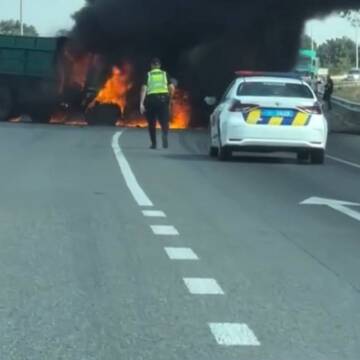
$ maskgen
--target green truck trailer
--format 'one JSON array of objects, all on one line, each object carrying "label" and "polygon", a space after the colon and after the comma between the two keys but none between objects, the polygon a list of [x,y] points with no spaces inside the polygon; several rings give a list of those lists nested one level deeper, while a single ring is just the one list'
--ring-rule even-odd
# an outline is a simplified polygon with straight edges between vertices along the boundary
[{"label": "green truck trailer", "polygon": [[[84,113],[88,105],[94,99],[110,72],[111,66],[102,60],[101,56],[82,52],[77,48],[72,39],[63,37],[56,38],[9,36],[0,34],[0,121],[25,114],[30,116],[35,122],[48,122],[51,116],[57,111],[65,108],[67,113]],[[83,76],[79,83],[78,77],[79,66]],[[91,60],[84,63],[84,59]]]},{"label": "green truck trailer", "polygon": [[38,121],[46,121],[53,110],[55,104],[59,93],[57,68],[56,64],[58,57],[59,43],[59,39],[53,38],[10,36],[0,35],[0,120],[5,120],[13,116],[17,116],[23,113],[27,113]]}]

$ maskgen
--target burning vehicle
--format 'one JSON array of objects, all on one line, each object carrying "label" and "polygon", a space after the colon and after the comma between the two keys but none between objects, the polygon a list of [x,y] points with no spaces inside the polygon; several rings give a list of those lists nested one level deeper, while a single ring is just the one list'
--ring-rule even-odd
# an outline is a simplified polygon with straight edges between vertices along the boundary
[{"label": "burning vehicle", "polygon": [[224,88],[234,77],[235,71],[239,69],[284,72],[292,70],[297,60],[300,40],[306,20],[315,17],[325,16],[333,11],[359,8],[359,0],[305,0],[301,1],[265,0],[201,0],[193,1],[187,0],[166,2],[155,0],[86,0],[84,5],[73,17],[75,24],[68,38],[27,38],[0,36],[0,121],[26,113],[35,121],[58,123],[69,122],[123,124],[129,126],[145,126],[145,120],[138,112],[140,87],[150,59],[156,56],[161,58],[170,74],[177,77],[180,85],[173,102],[171,128],[205,125],[208,114],[201,103],[205,96],[220,97]]},{"label": "burning vehicle", "polygon": [[[83,51],[71,38],[53,38],[6,36],[0,36],[0,120],[18,119],[22,115],[26,114],[35,122],[58,124],[64,123],[80,125],[93,124],[146,127],[146,121],[140,114],[138,109],[141,81],[132,64],[126,60],[114,59],[110,61],[99,54]],[[178,89],[173,100],[171,128],[185,128],[189,126],[191,113],[188,96],[185,91]]]}]

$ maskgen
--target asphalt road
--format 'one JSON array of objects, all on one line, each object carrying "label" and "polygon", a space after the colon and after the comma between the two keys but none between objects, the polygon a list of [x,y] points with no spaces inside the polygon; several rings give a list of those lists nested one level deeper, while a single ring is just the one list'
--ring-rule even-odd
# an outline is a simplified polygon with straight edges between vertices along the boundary
[{"label": "asphalt road", "polygon": [[[326,166],[298,165],[292,155],[241,155],[226,164],[207,158],[207,134],[202,131],[185,131],[172,133],[170,150],[149,151],[147,133],[142,130],[127,130],[120,136],[120,147],[113,142],[115,128],[79,128],[18,124],[1,124],[0,129],[0,230],[0,360],[47,360],[52,359],[91,360],[252,360],[331,360],[358,359],[360,351],[360,221],[327,206],[299,205],[310,197],[320,197],[360,203],[360,137],[348,135],[331,135],[328,154],[340,160],[327,159]],[[161,210],[167,218],[143,216],[142,210]],[[139,206],[134,194],[153,202],[153,207]],[[356,206],[346,206],[344,210],[360,211]],[[159,235],[159,231],[173,232],[178,235]],[[169,226],[164,228],[150,228],[153,225]],[[175,260],[174,256],[184,257],[188,260]]]}]

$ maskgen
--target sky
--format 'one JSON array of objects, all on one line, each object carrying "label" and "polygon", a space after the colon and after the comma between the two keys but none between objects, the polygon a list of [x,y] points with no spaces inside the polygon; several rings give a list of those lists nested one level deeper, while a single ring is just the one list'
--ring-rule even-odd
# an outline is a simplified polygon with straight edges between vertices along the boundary
[{"label": "sky", "polygon": [[[73,24],[71,17],[72,14],[78,10],[85,4],[85,0],[23,0],[23,12],[24,22],[31,25],[34,25],[41,36],[53,36],[58,30],[66,28],[71,28]],[[0,20],[11,19],[18,19],[19,17],[20,0],[0,0]]]},{"label": "sky", "polygon": [[[24,22],[34,25],[42,36],[52,36],[59,30],[65,28],[71,28],[73,23],[71,15],[78,10],[84,5],[85,0],[23,0],[24,14]],[[308,21],[306,28],[306,33],[313,36],[317,43],[321,43],[331,38],[347,36],[355,40],[355,31],[347,21],[336,15],[332,15],[325,19]],[[15,19],[19,17],[19,6],[20,0],[0,0],[0,20],[11,19]]]},{"label": "sky", "polygon": [[355,41],[356,37],[356,33],[354,28],[349,24],[348,20],[343,18],[338,15],[334,14],[323,19],[315,19],[307,22],[306,26],[305,31],[308,35],[312,36],[317,43],[320,44],[324,42],[328,39],[346,36],[354,40]]}]

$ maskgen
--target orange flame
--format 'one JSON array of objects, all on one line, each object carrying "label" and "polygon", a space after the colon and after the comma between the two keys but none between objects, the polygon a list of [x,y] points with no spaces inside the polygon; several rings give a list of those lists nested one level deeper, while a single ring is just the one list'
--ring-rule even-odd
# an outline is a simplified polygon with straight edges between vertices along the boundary
[{"label": "orange flame", "polygon": [[189,127],[190,123],[191,113],[191,109],[188,94],[184,91],[180,89],[177,89],[172,100],[171,111],[171,118],[170,127],[173,129],[184,129]]},{"label": "orange flame", "polygon": [[[118,106],[124,115],[124,113],[127,103],[127,96],[128,92],[133,86],[130,80],[131,67],[128,66],[128,70],[122,70],[115,66],[112,71],[112,75],[107,81],[104,86],[100,91],[98,95],[89,107],[93,107],[96,103],[103,104],[114,104]],[[171,103],[171,115],[170,128],[175,129],[181,129],[188,128],[190,123],[191,110],[187,93],[183,90],[177,89]],[[145,118],[140,116],[133,119],[127,119],[123,118],[117,122],[117,126],[138,127],[147,127],[147,122]]]},{"label": "orange flame", "polygon": [[98,94],[94,101],[90,106],[92,106],[96,103],[105,104],[115,104],[124,112],[126,106],[127,94],[132,87],[129,77],[128,73],[123,70],[119,69],[118,67],[114,66],[112,70],[112,74]]},{"label": "orange flame", "polygon": [[61,88],[63,89],[65,85],[78,85],[83,89],[85,85],[89,68],[94,59],[93,60],[94,56],[90,53],[78,55],[74,55],[69,48],[65,48],[64,53],[65,68],[63,71],[67,73],[67,79],[63,73],[63,77],[61,80]]},{"label": "orange flame", "polygon": [[69,116],[69,114],[65,111],[58,111],[54,113],[49,122],[51,124],[60,125],[60,124],[64,125],[73,126],[87,126],[88,124],[82,116]]}]

